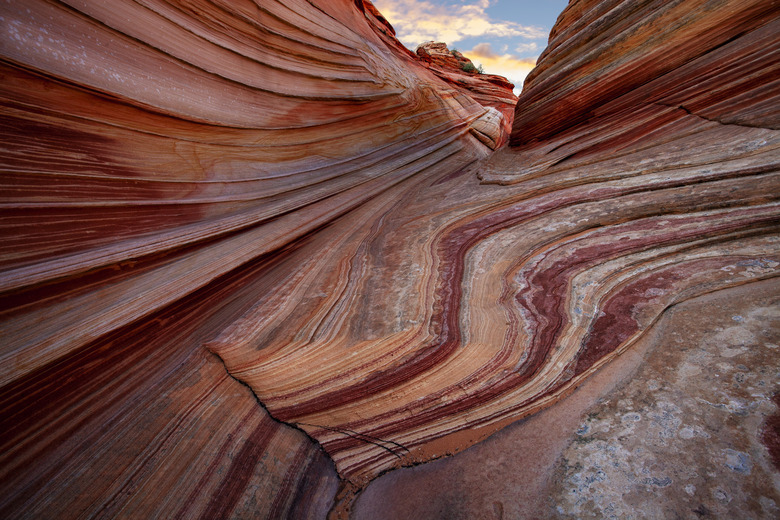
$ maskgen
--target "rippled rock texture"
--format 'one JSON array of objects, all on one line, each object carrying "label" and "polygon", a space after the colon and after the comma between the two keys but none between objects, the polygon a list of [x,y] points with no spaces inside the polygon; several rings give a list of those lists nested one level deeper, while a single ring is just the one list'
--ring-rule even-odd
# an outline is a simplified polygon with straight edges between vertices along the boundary
[{"label": "rippled rock texture", "polygon": [[[448,175],[489,153],[485,142],[506,141],[509,124],[461,89],[442,82],[396,41],[368,3],[345,1],[58,2],[41,0],[0,4],[2,172],[0,194],[0,288],[2,301],[0,355],[1,414],[0,517],[97,516],[138,518],[323,517],[330,507],[339,481],[329,456],[302,432],[271,419],[248,387],[235,379],[207,346],[242,324],[249,324],[246,347],[278,320],[293,325],[316,307],[321,290],[333,297],[349,272],[316,273],[323,261],[340,270],[349,263],[365,227],[381,226],[381,215],[422,183]],[[281,335],[262,354],[295,350]],[[247,322],[264,305],[276,309],[260,323]],[[311,368],[328,366],[324,355]],[[503,109],[511,115],[514,100]]]},{"label": "rippled rock texture", "polygon": [[497,518],[555,520],[566,518],[625,518],[661,520],[669,518],[776,518],[780,501],[780,473],[774,471],[760,432],[772,431],[775,418],[772,394],[780,389],[777,373],[777,350],[780,337],[780,278],[709,293],[674,306],[630,349],[595,374],[559,403],[505,428],[456,456],[390,472],[374,480],[356,500],[352,518],[371,520]]},{"label": "rippled rock texture", "polygon": [[[450,50],[444,42],[425,42],[416,48],[416,55],[421,62],[439,77],[452,85],[464,90],[481,104],[493,110],[492,117],[484,117],[472,124],[476,136],[493,150],[507,143],[510,132],[517,99],[513,92],[514,85],[505,78],[496,75],[484,74],[470,60],[457,50]],[[499,124],[500,133],[491,128]],[[489,137],[497,134],[500,138]]]},{"label": "rippled rock texture", "polygon": [[507,104],[514,100],[444,79],[394,39],[392,29],[367,1],[167,2],[50,2],[2,3],[2,158],[0,288],[2,292],[0,510],[4,516],[322,517],[335,501],[334,515],[345,514],[353,493],[383,471],[457,452],[513,421],[550,405],[638,340],[668,306],[701,294],[778,275],[778,45],[778,9],[770,2],[572,2],[559,19],[547,49],[518,102],[511,144],[479,163],[507,138]]}]

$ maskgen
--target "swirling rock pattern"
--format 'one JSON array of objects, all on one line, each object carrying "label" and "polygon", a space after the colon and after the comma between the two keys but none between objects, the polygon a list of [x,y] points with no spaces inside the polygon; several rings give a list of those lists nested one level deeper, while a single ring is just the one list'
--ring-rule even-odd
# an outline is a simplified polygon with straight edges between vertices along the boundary
[{"label": "swirling rock pattern", "polygon": [[[516,146],[549,138],[565,130],[621,112],[654,105],[679,107],[711,120],[778,129],[776,94],[778,31],[778,7],[775,1],[751,0],[740,2],[714,0],[626,2],[622,0],[572,1],[561,15],[551,33],[549,44],[540,57],[537,66],[529,75],[516,113],[511,141]],[[657,125],[646,124],[648,132]]]},{"label": "swirling rock pattern", "polygon": [[67,1],[40,1],[0,3],[0,109],[2,141],[0,186],[0,378],[1,394],[0,511],[2,517],[74,516],[188,518],[324,516],[339,482],[331,461],[305,434],[271,419],[250,390],[231,377],[218,359],[202,347],[263,299],[278,293],[265,274],[341,216],[406,184],[414,177],[448,174],[490,152],[474,135],[506,141],[506,123],[486,130],[481,120],[495,118],[496,106],[482,106],[464,90],[443,83],[397,42],[369,3],[345,1]]},{"label": "swirling rock pattern", "polygon": [[518,102],[511,144],[479,163],[506,139],[508,95],[446,81],[397,43],[390,26],[367,1],[38,2],[2,6],[2,190],[0,232],[2,455],[0,511],[10,518],[52,510],[59,516],[321,516],[331,503],[339,474],[341,507],[348,505],[353,493],[383,471],[460,451],[507,424],[553,403],[636,341],[670,305],[700,294],[775,276],[780,272],[778,240],[778,16],[772,2],[687,2],[573,1],[559,19],[549,45]]}]

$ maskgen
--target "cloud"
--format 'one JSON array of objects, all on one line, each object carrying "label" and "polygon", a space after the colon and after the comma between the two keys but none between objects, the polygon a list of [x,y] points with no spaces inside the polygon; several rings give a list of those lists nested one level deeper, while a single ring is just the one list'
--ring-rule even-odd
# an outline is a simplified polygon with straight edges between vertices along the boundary
[{"label": "cloud", "polygon": [[539,47],[536,42],[530,42],[526,43],[522,43],[518,45],[515,49],[516,52],[521,54],[526,53],[538,53]]},{"label": "cloud", "polygon": [[470,50],[463,51],[463,54],[474,62],[477,66],[482,65],[486,73],[504,76],[515,84],[515,93],[519,94],[526,76],[535,67],[536,61],[536,57],[532,58],[521,58],[511,54],[497,54],[489,43],[480,43]]},{"label": "cloud", "polygon": [[497,58],[498,54],[494,51],[493,52],[492,46],[488,43],[480,43],[473,48],[470,52],[477,55],[487,58]]},{"label": "cloud", "polygon": [[493,37],[523,38],[532,39],[546,38],[547,33],[542,27],[528,26],[509,21],[493,20],[485,11],[490,5],[490,0],[477,0],[455,5],[437,5],[429,1],[407,0],[374,0],[374,4],[393,25],[401,42],[410,47],[429,40],[446,42],[449,46],[466,38]]}]

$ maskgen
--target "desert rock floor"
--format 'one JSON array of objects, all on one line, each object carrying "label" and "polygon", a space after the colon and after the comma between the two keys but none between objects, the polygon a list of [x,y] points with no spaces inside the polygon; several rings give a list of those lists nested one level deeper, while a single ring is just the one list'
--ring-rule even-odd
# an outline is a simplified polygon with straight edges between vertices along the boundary
[{"label": "desert rock floor", "polygon": [[641,342],[583,384],[573,394],[543,412],[508,427],[462,453],[427,464],[390,472],[371,483],[354,506],[353,519],[428,518],[432,519],[501,518],[777,518],[780,513],[780,474],[761,438],[769,437],[767,421],[778,411],[772,399],[780,387],[780,371],[777,360],[780,337],[780,282],[771,280],[714,293],[671,307]]}]

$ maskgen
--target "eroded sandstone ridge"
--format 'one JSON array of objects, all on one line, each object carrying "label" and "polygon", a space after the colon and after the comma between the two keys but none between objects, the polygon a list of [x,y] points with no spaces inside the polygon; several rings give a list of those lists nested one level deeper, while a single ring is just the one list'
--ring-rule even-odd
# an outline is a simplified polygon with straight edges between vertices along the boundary
[{"label": "eroded sandstone ridge", "polygon": [[[344,271],[329,279],[312,270],[322,261],[343,269],[365,229],[381,225],[381,213],[398,204],[404,194],[485,156],[491,144],[507,140],[507,124],[496,116],[496,104],[482,106],[465,89],[443,83],[396,41],[368,3],[345,1],[38,1],[0,4],[2,175],[0,193],[1,387],[0,514],[3,518],[87,516],[145,518],[322,517],[330,507],[339,480],[327,455],[300,431],[275,422],[205,346],[252,319],[263,305],[275,308],[242,339],[247,347],[278,320],[292,324],[315,306],[330,304],[318,296],[343,297],[329,284],[346,282]],[[278,342],[270,341],[264,354],[281,353]],[[327,367],[326,357],[310,369]]]},{"label": "eroded sandstone ridge", "polygon": [[696,295],[778,275],[778,46],[777,5],[766,1],[573,1],[563,13],[517,107],[511,144],[474,168],[507,138],[505,110],[512,94],[479,83],[446,80],[398,43],[390,26],[367,1],[35,1],[0,6],[3,135],[0,267],[2,297],[0,511],[4,517],[322,517],[331,506],[341,479],[335,514],[344,514],[352,494],[381,472],[459,451],[507,424],[551,404],[638,339],[668,306]]},{"label": "eroded sandstone ridge", "polygon": [[[480,132],[474,134],[492,149],[505,144],[504,136],[509,137],[514,113],[514,109],[517,99],[513,93],[514,85],[502,76],[486,74],[479,70],[470,60],[457,50],[450,50],[444,42],[425,42],[417,47],[415,52],[421,62],[439,77],[451,84],[468,90],[470,95],[482,105],[495,109],[494,120],[500,121],[504,131],[500,135],[500,141],[496,141]],[[493,124],[486,117],[473,125]]]}]

